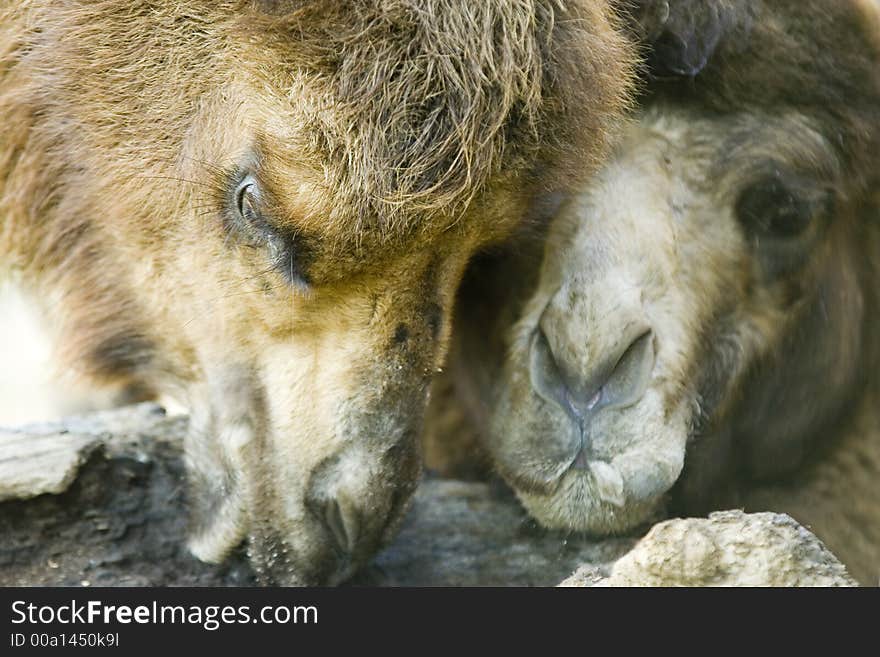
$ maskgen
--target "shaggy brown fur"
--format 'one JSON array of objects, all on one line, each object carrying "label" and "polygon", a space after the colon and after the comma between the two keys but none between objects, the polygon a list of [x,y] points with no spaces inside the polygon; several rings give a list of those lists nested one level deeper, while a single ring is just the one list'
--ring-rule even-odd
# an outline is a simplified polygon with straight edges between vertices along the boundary
[{"label": "shaggy brown fur", "polygon": [[187,452],[198,501],[192,545],[198,556],[216,561],[246,535],[265,578],[289,583],[337,581],[389,538],[417,479],[416,445],[428,379],[444,357],[453,294],[470,253],[513,229],[532,197],[547,188],[567,187],[597,162],[627,102],[632,55],[606,2],[597,0],[383,0],[271,2],[13,0],[0,8],[0,250],[4,266],[37,292],[59,332],[65,360],[92,377],[176,395],[193,409],[193,429]]}]

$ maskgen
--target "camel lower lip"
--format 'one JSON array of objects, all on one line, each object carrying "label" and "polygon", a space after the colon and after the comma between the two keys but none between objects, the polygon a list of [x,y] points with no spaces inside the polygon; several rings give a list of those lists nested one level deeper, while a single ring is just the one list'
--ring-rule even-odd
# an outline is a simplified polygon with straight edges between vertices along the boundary
[{"label": "camel lower lip", "polygon": [[606,462],[597,460],[590,463],[590,470],[596,484],[597,492],[600,499],[605,502],[617,507],[623,507],[626,500],[624,481],[619,471],[610,464]]}]

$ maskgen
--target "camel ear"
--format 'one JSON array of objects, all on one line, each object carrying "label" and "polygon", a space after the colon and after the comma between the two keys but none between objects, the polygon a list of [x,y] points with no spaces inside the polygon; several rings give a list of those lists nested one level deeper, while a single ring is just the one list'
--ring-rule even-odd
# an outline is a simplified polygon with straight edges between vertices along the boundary
[{"label": "camel ear", "polygon": [[736,12],[731,0],[708,1],[704,0],[638,0],[632,10],[640,37],[648,47],[647,61],[651,74],[657,77],[694,77],[704,69],[721,42],[736,22]]}]

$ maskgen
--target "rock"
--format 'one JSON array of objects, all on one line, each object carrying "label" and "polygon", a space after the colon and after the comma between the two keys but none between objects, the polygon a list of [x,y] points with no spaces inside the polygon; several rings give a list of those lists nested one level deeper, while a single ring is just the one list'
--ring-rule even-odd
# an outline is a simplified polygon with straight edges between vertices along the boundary
[{"label": "rock", "polygon": [[856,586],[855,582],[834,555],[811,533],[788,516],[774,513],[747,514],[740,511],[725,511],[711,514],[708,519],[699,518],[670,520],[656,525],[633,549],[614,564],[609,577],[602,579],[589,567],[580,569],[561,585],[568,586]]}]

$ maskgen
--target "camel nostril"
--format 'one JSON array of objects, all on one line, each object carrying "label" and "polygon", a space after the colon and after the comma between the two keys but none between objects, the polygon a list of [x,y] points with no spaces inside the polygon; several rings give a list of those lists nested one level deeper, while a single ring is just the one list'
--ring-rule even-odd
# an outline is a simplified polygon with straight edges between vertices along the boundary
[{"label": "camel nostril", "polygon": [[356,551],[360,530],[360,517],[356,507],[343,498],[330,498],[324,502],[323,516],[322,520],[341,552],[348,555],[353,555]]},{"label": "camel nostril", "polygon": [[346,453],[341,453],[329,458],[312,472],[306,498],[306,505],[314,518],[323,526],[327,537],[340,554],[349,557],[355,557],[363,542],[365,531],[363,510],[357,503],[357,493],[342,483],[342,475],[347,468]]},{"label": "camel nostril", "polygon": [[539,327],[532,336],[529,357],[529,370],[531,382],[534,389],[544,399],[557,403],[567,411],[572,411],[567,387],[551,349],[544,331]]},{"label": "camel nostril", "polygon": [[649,329],[638,331],[635,338],[621,340],[622,349],[612,350],[610,357],[604,358],[596,367],[574,373],[575,367],[564,368],[558,361],[543,330],[540,326],[533,334],[529,357],[529,372],[532,386],[539,396],[558,405],[567,413],[582,423],[589,417],[600,410],[608,407],[619,408],[634,404],[642,397],[649,383],[655,360],[653,332]]},{"label": "camel nostril", "polygon": [[635,339],[624,351],[618,360],[607,380],[602,387],[602,406],[623,407],[634,404],[643,396],[654,368],[655,360],[653,332],[648,330]]}]

